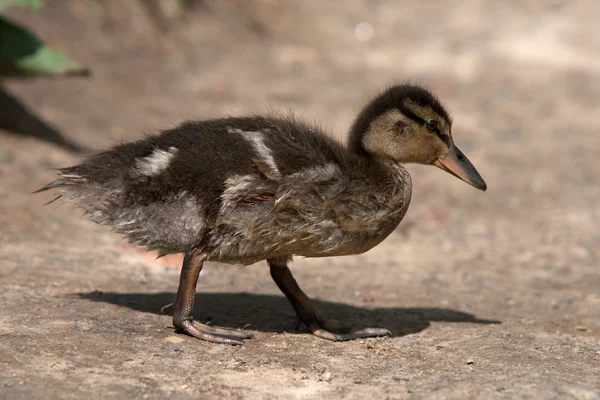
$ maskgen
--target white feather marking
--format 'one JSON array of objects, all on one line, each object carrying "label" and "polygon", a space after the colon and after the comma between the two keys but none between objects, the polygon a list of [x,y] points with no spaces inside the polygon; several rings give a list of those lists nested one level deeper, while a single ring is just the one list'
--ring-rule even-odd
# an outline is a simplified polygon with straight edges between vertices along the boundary
[{"label": "white feather marking", "polygon": [[271,174],[275,177],[280,177],[281,175],[279,170],[277,166],[272,153],[270,149],[265,145],[264,140],[264,136],[262,132],[258,131],[244,131],[240,129],[234,128],[228,128],[228,133],[236,133],[242,135],[245,139],[251,143],[254,149],[259,156],[262,160],[269,168],[271,170]]},{"label": "white feather marking", "polygon": [[157,149],[149,156],[136,160],[136,165],[134,169],[134,175],[143,176],[154,176],[159,174],[163,171],[167,169],[172,159],[178,151],[178,149],[174,147],[170,147],[168,151]]},{"label": "white feather marking", "polygon": [[80,175],[76,174],[65,174],[61,173],[60,176],[60,177],[65,178],[79,179],[82,178]]}]

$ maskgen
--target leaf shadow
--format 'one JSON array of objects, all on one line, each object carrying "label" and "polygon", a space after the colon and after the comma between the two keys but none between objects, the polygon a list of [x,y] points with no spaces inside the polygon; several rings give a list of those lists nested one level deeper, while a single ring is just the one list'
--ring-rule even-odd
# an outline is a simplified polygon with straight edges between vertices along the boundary
[{"label": "leaf shadow", "polygon": [[25,136],[35,137],[56,145],[73,152],[81,153],[89,150],[85,148],[67,138],[60,132],[37,116],[4,88],[0,85],[0,129],[6,130],[18,134]]},{"label": "leaf shadow", "polygon": [[[210,321],[219,326],[234,328],[241,328],[246,326],[250,329],[265,332],[293,331],[296,317],[285,296],[247,293],[241,293],[200,293],[196,295],[195,319],[199,321]],[[498,324],[502,321],[481,319],[469,313],[443,308],[362,307],[341,303],[318,300],[313,300],[323,316],[340,321],[344,326],[361,327],[383,327],[391,330],[394,337],[420,332],[430,326],[431,322],[454,322],[484,324]],[[78,293],[77,297],[95,302],[108,303],[147,313],[161,314],[161,307],[172,302],[175,297],[175,293],[162,292],[158,293],[124,293],[95,291],[88,293]]]}]

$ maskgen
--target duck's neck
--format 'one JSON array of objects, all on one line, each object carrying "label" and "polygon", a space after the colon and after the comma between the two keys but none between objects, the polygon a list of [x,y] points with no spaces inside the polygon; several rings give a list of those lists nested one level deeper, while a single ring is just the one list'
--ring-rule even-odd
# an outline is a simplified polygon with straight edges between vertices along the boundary
[{"label": "duck's neck", "polygon": [[363,138],[365,133],[369,128],[369,123],[364,120],[366,119],[357,118],[350,130],[348,137],[348,141],[347,145],[349,151],[359,156],[366,158],[372,158],[372,156],[365,150],[363,142]]},{"label": "duck's neck", "polygon": [[405,162],[393,159],[387,156],[372,153],[366,150],[362,141],[363,134],[354,132],[351,131],[348,140],[347,147],[348,151],[366,161],[370,163],[374,163],[385,166],[391,167],[395,169],[397,165],[398,166],[405,164]]}]

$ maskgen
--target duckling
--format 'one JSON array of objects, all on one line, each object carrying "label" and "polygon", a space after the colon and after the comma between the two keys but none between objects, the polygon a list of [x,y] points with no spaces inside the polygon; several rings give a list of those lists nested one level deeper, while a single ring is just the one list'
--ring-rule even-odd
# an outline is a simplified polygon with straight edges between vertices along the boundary
[{"label": "duckling", "polygon": [[346,146],[332,139],[318,128],[288,117],[250,116],[186,122],[161,134],[118,146],[95,155],[78,165],[58,170],[58,178],[36,192],[59,188],[61,196],[85,210],[93,222],[110,226],[133,243],[162,254],[185,253],[176,299],[171,306],[176,331],[210,342],[239,345],[252,336],[251,332],[210,326],[192,321],[197,280],[206,260],[245,265],[266,259],[273,280],[290,302],[300,320],[315,336],[334,341],[389,335],[391,331],[381,328],[343,328],[323,318],[295,280],[288,266],[294,255],[305,257],[329,257],[364,253],[380,243],[397,227],[407,211],[411,197],[411,177],[402,164],[411,163],[434,165],[481,190],[486,190],[486,184],[475,168],[453,142],[450,116],[435,96],[420,86],[404,84],[390,87],[366,105],[351,127]]}]

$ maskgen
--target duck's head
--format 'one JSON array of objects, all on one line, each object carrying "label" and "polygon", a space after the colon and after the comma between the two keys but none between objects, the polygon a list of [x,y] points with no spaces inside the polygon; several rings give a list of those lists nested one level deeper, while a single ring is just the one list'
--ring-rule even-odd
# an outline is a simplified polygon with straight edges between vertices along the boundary
[{"label": "duck's head", "polygon": [[479,189],[486,190],[487,185],[475,168],[461,151],[455,146],[451,133],[452,120],[437,98],[424,88],[418,86],[405,84],[391,87],[371,101],[358,116],[351,130],[349,145],[352,151],[375,158],[391,159],[401,163],[414,163],[434,165]]}]

